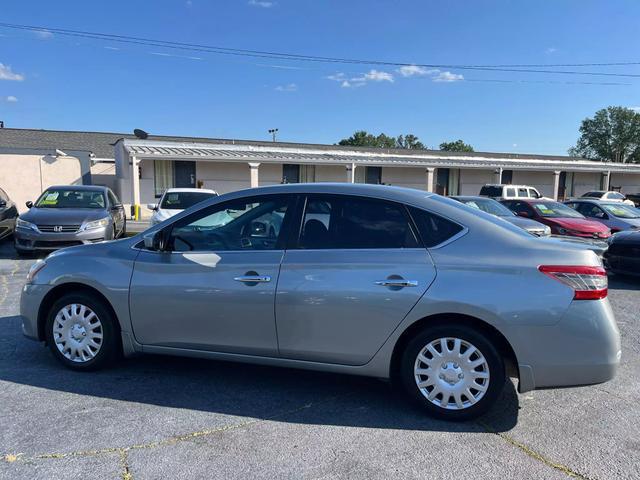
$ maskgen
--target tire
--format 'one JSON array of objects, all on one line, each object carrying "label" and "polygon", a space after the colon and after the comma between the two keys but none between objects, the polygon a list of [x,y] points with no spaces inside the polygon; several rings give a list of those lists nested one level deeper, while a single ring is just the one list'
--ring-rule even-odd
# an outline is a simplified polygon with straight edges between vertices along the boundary
[{"label": "tire", "polygon": [[[92,371],[100,369],[115,361],[120,351],[120,340],[117,322],[110,310],[103,301],[88,293],[70,293],[63,296],[53,304],[48,314],[45,329],[45,335],[46,341],[55,358],[68,368],[79,371]],[[65,315],[61,313],[64,309]]]},{"label": "tire", "polygon": [[[442,420],[461,421],[473,419],[485,413],[497,399],[505,384],[505,373],[504,362],[489,337],[470,327],[463,325],[452,324],[427,327],[415,336],[407,345],[402,355],[400,367],[400,379],[403,387],[410,399],[419,405],[431,416]],[[446,339],[445,344],[447,351],[443,350],[442,339]],[[442,405],[448,393],[446,407]],[[479,365],[474,367],[474,362]]]}]

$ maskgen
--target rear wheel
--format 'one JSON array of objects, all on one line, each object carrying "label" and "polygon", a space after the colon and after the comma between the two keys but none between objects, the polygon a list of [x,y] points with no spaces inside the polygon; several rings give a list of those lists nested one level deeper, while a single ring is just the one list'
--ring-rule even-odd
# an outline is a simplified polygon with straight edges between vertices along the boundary
[{"label": "rear wheel", "polygon": [[472,328],[462,325],[428,327],[409,342],[403,354],[401,364],[401,377],[403,386],[410,397],[434,417],[447,420],[466,420],[477,417],[487,411],[495,401],[504,386],[505,377],[503,360],[489,338]]},{"label": "rear wheel", "polygon": [[46,339],[49,347],[55,357],[63,364],[69,368],[76,370],[97,370],[112,362],[116,358],[119,348],[116,321],[109,309],[105,306],[103,302],[92,295],[83,293],[65,295],[55,302],[50,310],[46,325]]}]

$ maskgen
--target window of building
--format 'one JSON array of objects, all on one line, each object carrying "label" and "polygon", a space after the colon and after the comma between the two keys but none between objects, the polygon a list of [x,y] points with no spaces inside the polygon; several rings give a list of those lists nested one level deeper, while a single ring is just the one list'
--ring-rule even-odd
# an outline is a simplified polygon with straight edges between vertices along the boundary
[{"label": "window of building", "polygon": [[512,184],[513,182],[513,170],[504,170],[502,171],[501,182],[503,184]]},{"label": "window of building", "polygon": [[365,176],[365,183],[370,184],[382,184],[382,167],[367,166]]},{"label": "window of building", "polygon": [[296,164],[283,164],[282,169],[283,173],[282,174],[282,183],[300,183],[300,165]]},{"label": "window of building", "polygon": [[415,248],[419,245],[403,206],[395,203],[358,197],[334,195],[309,196],[303,217],[303,226],[299,241],[299,247],[307,249],[354,249]]},{"label": "window of building", "polygon": [[174,165],[173,161],[165,160],[154,160],[154,194],[156,198],[160,198],[166,190],[174,187]]}]

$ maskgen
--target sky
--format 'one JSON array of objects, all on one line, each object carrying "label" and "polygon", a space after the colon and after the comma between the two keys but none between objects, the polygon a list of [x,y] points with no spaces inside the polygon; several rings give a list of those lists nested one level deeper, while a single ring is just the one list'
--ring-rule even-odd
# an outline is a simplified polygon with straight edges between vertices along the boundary
[{"label": "sky", "polygon": [[[479,151],[554,154],[563,155],[576,141],[581,120],[610,104],[640,109],[640,78],[486,71],[419,67],[414,64],[447,65],[548,64],[617,62],[640,62],[638,28],[640,2],[633,0],[477,1],[377,0],[56,0],[2,0],[0,22],[122,35],[229,48],[404,63],[405,67],[380,65],[304,62],[211,53],[66,36],[46,31],[26,31],[0,27],[0,118],[6,127],[125,132],[140,128],[152,134],[270,140],[269,128],[278,128],[278,141],[334,143],[358,130],[395,135],[413,133],[427,146],[435,149],[443,141],[462,139]],[[608,67],[596,66],[569,70],[640,75],[640,65]]]}]

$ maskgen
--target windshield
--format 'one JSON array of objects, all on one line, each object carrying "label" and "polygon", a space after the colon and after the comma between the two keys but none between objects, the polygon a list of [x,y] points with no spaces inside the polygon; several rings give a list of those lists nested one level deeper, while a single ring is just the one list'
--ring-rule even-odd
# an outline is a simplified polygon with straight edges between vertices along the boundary
[{"label": "windshield", "polygon": [[99,191],[86,190],[69,188],[63,188],[59,189],[49,189],[44,192],[36,202],[35,206],[39,208],[87,208],[104,209],[106,204],[105,197],[103,193]]},{"label": "windshield", "polygon": [[500,186],[483,186],[481,189],[480,194],[481,196],[498,197],[502,196],[502,187]]},{"label": "windshield", "polygon": [[183,210],[212,197],[216,195],[209,192],[167,192],[164,196],[160,206],[161,209],[178,209]]},{"label": "windshield", "polygon": [[609,214],[619,218],[634,219],[640,218],[640,210],[621,204],[623,205],[601,205],[602,208]]},{"label": "windshield", "polygon": [[542,202],[533,204],[533,206],[541,217],[554,218],[554,217],[561,218],[565,217],[576,218],[585,218],[583,215],[569,207],[561,203],[555,202]]},{"label": "windshield", "polygon": [[474,208],[481,210],[485,212],[496,216],[505,217],[509,217],[514,216],[514,213],[506,207],[500,203],[494,200],[490,199],[474,199],[472,200],[462,200],[462,203]]}]

